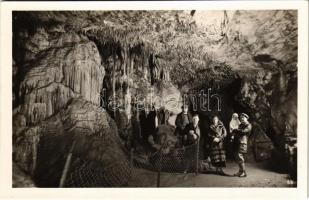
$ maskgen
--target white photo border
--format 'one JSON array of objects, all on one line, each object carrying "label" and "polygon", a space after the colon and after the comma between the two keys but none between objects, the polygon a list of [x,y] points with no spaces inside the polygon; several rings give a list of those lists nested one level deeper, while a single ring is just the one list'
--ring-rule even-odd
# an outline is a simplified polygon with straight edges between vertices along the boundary
[{"label": "white photo border", "polygon": [[[1,64],[0,71],[0,167],[0,197],[29,198],[53,198],[62,197],[77,198],[132,199],[189,199],[221,198],[230,199],[236,198],[255,199],[282,198],[287,199],[302,198],[306,198],[307,194],[307,172],[308,112],[308,1],[201,1],[165,1],[161,2],[155,1],[146,2],[136,1],[118,2],[1,2],[1,34],[0,49],[1,55],[0,60]],[[66,188],[12,188],[12,11],[25,10],[53,10],[57,11],[64,10],[173,10],[171,9],[184,10],[189,10],[193,9],[200,10],[279,10],[294,9],[298,10],[298,102],[297,106],[298,110],[298,171],[298,184],[297,188],[159,188],[87,188],[83,189],[79,188],[70,189]]]}]

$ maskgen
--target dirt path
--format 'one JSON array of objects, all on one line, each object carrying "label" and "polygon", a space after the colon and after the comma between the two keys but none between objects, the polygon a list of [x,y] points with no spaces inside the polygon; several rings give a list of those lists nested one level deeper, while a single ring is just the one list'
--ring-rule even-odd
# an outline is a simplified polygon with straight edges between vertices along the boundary
[{"label": "dirt path", "polygon": [[[163,187],[292,187],[287,183],[289,182],[287,174],[281,174],[277,172],[272,171],[266,168],[264,163],[247,163],[247,171],[248,175],[246,178],[242,178],[230,176],[221,176],[213,174],[200,174],[196,175],[193,173],[185,174],[181,174],[161,173],[161,177],[160,186]],[[141,181],[145,184],[141,187],[156,187],[156,173],[151,172],[144,170],[140,170],[139,182]],[[238,166],[234,163],[227,163],[227,167],[224,171],[228,174],[231,175],[238,171]]]},{"label": "dirt path", "polygon": [[[175,185],[175,187],[288,187],[287,180],[288,174],[280,174],[276,172],[271,171],[267,169],[263,168],[263,165],[255,163],[247,164],[247,170],[248,176],[245,178],[223,176],[219,176],[214,174],[200,174],[196,176],[192,174],[185,176],[183,181]],[[237,165],[233,163],[228,163],[225,172],[230,175],[231,175],[238,171]]]}]

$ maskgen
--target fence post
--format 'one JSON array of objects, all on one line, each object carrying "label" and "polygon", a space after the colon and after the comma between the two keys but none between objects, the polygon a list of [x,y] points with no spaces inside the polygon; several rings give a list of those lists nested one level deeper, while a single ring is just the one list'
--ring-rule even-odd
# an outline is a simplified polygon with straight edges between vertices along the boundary
[{"label": "fence post", "polygon": [[59,187],[64,187],[64,186],[66,179],[67,173],[70,167],[72,156],[75,144],[75,141],[74,141],[71,147],[65,163],[64,170],[63,170],[60,182]]},{"label": "fence post", "polygon": [[196,175],[198,175],[199,163],[199,142],[200,138],[199,137],[197,141],[197,145],[196,149],[197,147],[196,152]]},{"label": "fence post", "polygon": [[132,170],[133,166],[133,155],[134,151],[133,153],[134,149],[132,147],[130,150],[130,166]]},{"label": "fence post", "polygon": [[160,179],[162,163],[161,164],[162,160],[161,150],[160,148],[159,155],[159,163],[157,177],[157,187],[160,187]]}]

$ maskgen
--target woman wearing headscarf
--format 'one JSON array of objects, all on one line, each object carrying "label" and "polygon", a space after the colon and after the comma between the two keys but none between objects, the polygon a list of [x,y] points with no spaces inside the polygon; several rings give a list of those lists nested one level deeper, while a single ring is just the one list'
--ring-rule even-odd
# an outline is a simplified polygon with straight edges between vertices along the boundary
[{"label": "woman wearing headscarf", "polygon": [[234,136],[233,133],[234,130],[237,130],[240,124],[240,122],[239,117],[237,113],[234,113],[232,116],[232,118],[229,124],[229,130],[232,137]]},{"label": "woman wearing headscarf", "polygon": [[210,156],[212,165],[217,168],[216,169],[217,173],[221,175],[225,175],[222,168],[227,166],[226,165],[226,157],[223,142],[227,134],[227,132],[225,128],[223,123],[219,120],[218,116],[214,116],[212,120],[212,124],[210,126],[210,131],[209,135],[210,139]]},{"label": "woman wearing headscarf", "polygon": [[229,124],[229,139],[230,139],[229,143],[231,146],[230,145],[230,150],[233,152],[235,152],[238,146],[237,141],[234,140],[235,135],[240,124],[241,123],[239,119],[239,115],[237,113],[233,113],[231,120]]}]

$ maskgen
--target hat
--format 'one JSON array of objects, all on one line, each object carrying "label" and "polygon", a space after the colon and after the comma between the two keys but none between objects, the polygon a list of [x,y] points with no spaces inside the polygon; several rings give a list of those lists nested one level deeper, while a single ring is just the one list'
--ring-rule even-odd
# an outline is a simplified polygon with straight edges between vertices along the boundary
[{"label": "hat", "polygon": [[241,118],[243,116],[244,117],[248,119],[249,119],[249,116],[247,114],[243,113],[241,113],[240,116]]},{"label": "hat", "polygon": [[198,113],[194,113],[192,116],[192,118],[199,117],[199,114]]}]

